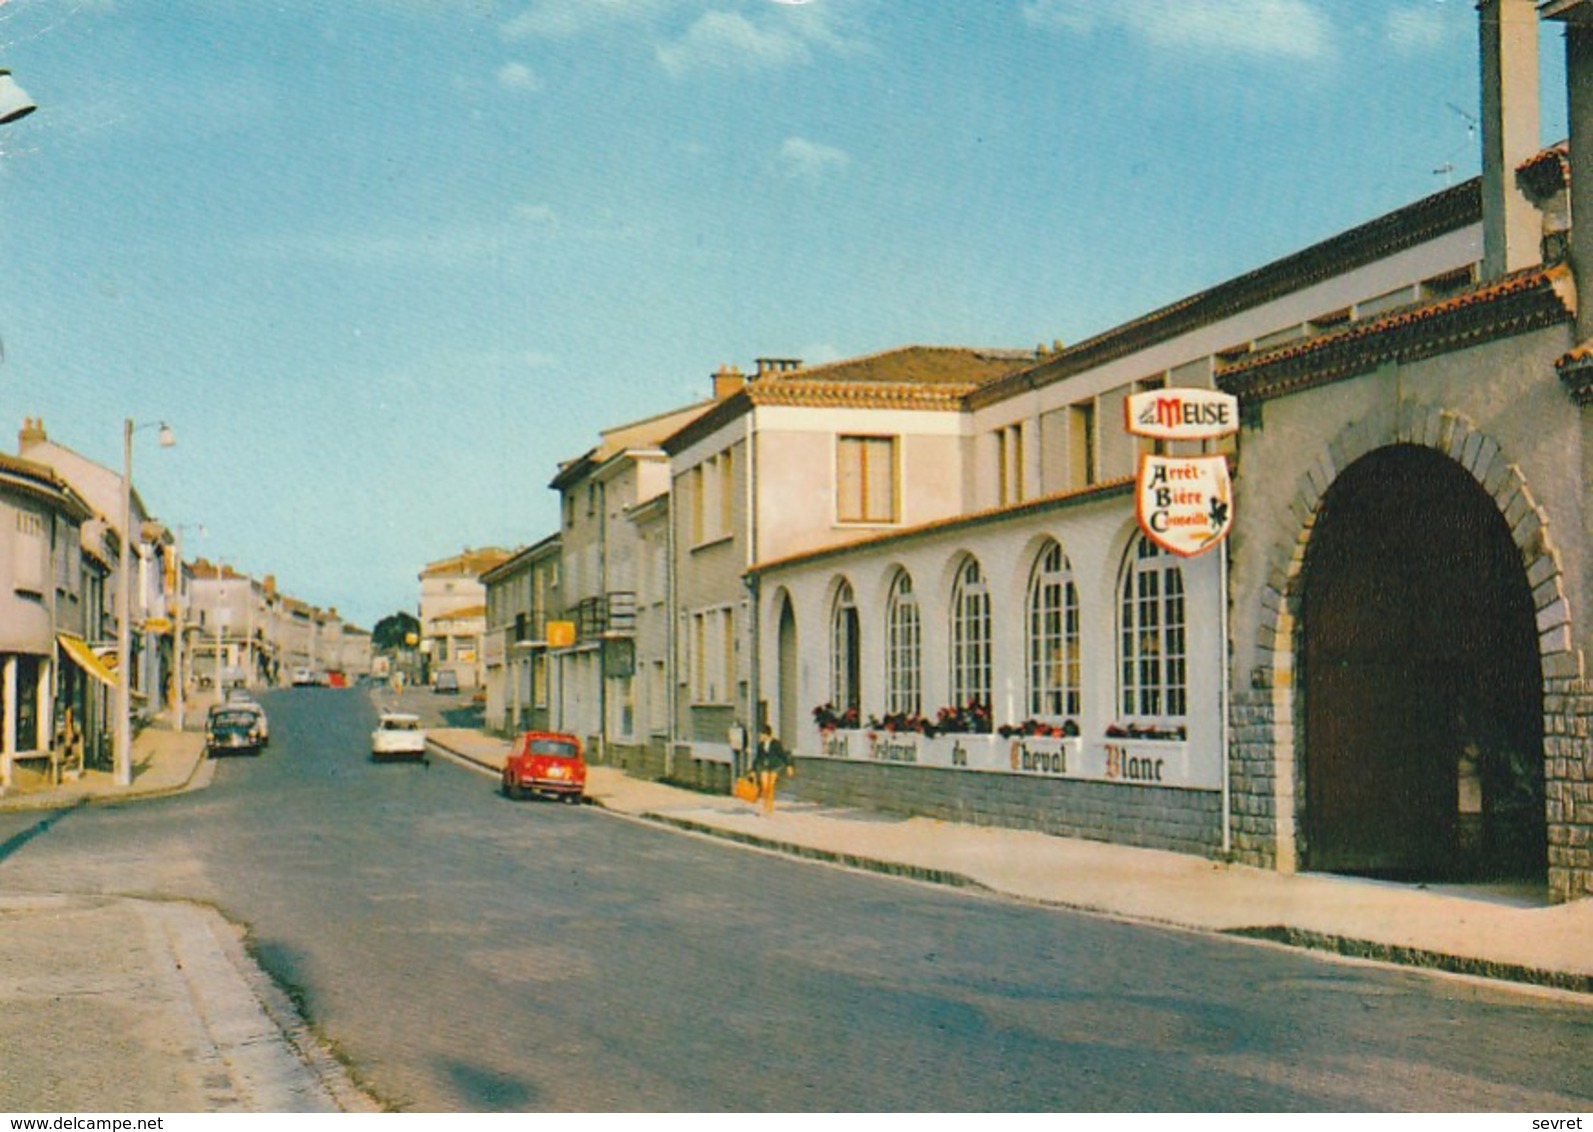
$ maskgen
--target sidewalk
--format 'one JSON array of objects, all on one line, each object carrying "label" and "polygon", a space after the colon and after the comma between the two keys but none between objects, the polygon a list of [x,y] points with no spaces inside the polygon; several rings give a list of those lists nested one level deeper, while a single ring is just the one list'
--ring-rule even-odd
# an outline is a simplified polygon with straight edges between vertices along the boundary
[{"label": "sidewalk", "polygon": [[[975,826],[783,800],[773,818],[761,818],[744,802],[633,778],[611,767],[589,767],[588,798],[609,811],[774,851],[936,883],[983,889],[1005,896],[1142,922],[1263,939],[1354,956],[1593,994],[1593,898],[1550,908],[1482,888],[1438,889],[1319,874],[1284,874],[1175,854],[1008,829]],[[509,744],[474,731],[434,728],[429,739],[441,750],[489,769],[501,770]]]},{"label": "sidewalk", "polygon": [[[325,1112],[377,1110],[310,1035],[292,1003],[247,954],[240,930],[211,908],[191,903],[102,896],[0,892],[0,1030],[5,1033],[6,1065],[0,1076],[0,1112]],[[56,787],[0,797],[0,812],[37,812],[173,794],[208,784],[212,770],[200,731],[177,732],[158,725],[145,729],[134,741],[131,785],[118,786],[110,772],[93,771]],[[0,844],[0,862],[55,820],[45,817]]]}]

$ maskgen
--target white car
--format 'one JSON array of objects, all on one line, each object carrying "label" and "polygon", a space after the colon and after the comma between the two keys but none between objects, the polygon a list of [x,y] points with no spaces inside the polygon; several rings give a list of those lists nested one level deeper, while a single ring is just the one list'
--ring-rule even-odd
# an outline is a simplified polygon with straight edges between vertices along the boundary
[{"label": "white car", "polygon": [[377,728],[371,735],[371,756],[374,762],[391,759],[416,759],[424,761],[426,757],[426,732],[417,715],[397,712],[382,712]]},{"label": "white car", "polygon": [[294,687],[309,686],[318,686],[319,680],[316,672],[313,668],[300,666],[293,669],[291,678],[291,682]]}]

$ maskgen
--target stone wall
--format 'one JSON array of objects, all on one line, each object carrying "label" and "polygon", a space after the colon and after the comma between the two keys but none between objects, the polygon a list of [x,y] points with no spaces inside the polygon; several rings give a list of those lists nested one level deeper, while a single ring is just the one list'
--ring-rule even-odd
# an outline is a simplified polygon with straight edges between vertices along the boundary
[{"label": "stone wall", "polygon": [[1546,682],[1544,751],[1548,849],[1548,877],[1550,897],[1558,903],[1593,896],[1593,681],[1574,679],[1552,679]]},{"label": "stone wall", "polygon": [[1046,833],[1214,857],[1221,851],[1221,800],[1218,792],[1117,785],[1097,782],[930,769],[800,757],[793,789],[803,800],[981,825],[1036,830]]},{"label": "stone wall", "polygon": [[1237,862],[1268,869],[1277,867],[1277,825],[1275,728],[1277,720],[1275,698],[1269,690],[1237,692],[1233,695],[1230,744],[1231,856]]}]

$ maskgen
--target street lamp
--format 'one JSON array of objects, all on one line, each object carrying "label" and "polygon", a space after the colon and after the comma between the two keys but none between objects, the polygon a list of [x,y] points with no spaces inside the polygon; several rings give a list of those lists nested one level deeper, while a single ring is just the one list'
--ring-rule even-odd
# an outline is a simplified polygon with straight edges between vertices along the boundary
[{"label": "street lamp", "polygon": [[12,77],[9,69],[0,69],[0,124],[13,122],[31,113],[36,109],[36,105],[21,87]]},{"label": "street lamp", "polygon": [[[130,630],[132,573],[130,554],[137,546],[137,537],[131,527],[132,440],[134,431],[154,425],[136,426],[131,419],[125,419],[123,431],[123,473],[120,489],[122,540],[116,601],[118,674],[114,739],[114,779],[117,786],[129,786],[132,780],[132,751]],[[169,425],[163,421],[158,424],[161,447],[173,447],[175,438]]]}]

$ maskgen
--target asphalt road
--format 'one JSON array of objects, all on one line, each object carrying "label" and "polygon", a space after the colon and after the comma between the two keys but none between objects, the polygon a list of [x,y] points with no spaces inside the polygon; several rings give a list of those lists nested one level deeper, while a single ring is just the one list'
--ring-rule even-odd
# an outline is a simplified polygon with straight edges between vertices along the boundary
[{"label": "asphalt road", "polygon": [[[298,995],[311,1020],[367,1087],[393,1107],[419,1111],[590,1110],[1586,1110],[1593,1106],[1593,1009],[1584,1001],[1114,922],[800,862],[632,822],[590,808],[502,800],[491,779],[449,763],[373,765],[366,755],[374,713],[364,692],[298,688],[267,695],[274,743],[261,757],[223,760],[209,789],[170,799],[71,811],[0,861],[0,888],[197,898],[248,925],[261,964]],[[0,815],[0,843],[40,821],[39,814]]]}]

